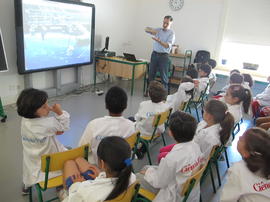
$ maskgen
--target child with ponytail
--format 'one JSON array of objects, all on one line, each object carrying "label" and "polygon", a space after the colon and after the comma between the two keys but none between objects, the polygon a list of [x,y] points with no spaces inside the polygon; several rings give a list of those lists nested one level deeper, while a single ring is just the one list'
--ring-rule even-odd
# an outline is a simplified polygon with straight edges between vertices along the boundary
[{"label": "child with ponytail", "polygon": [[244,160],[234,163],[232,167],[229,169],[227,182],[224,186],[223,191],[221,197],[221,202],[226,202],[237,201],[242,202],[246,201],[253,202],[266,202],[270,201],[270,138],[269,134],[263,129],[254,127],[247,130],[239,139],[237,146],[237,150],[241,155]]},{"label": "child with ponytail", "polygon": [[207,158],[212,150],[213,146],[222,144],[225,145],[228,141],[230,137],[232,129],[233,129],[234,125],[234,119],[232,115],[228,110],[227,105],[222,102],[218,100],[211,100],[206,103],[206,104],[204,108],[203,120],[199,123],[197,128],[195,138],[194,136],[194,141],[199,144],[201,150],[204,155],[205,158]]},{"label": "child with ponytail", "polygon": [[[70,160],[65,163],[64,168],[64,173],[65,185],[69,192],[69,196],[63,202],[96,202],[100,201],[111,200],[115,198],[127,190],[129,185],[135,182],[136,178],[135,175],[131,174],[132,169],[131,158],[130,160],[131,152],[129,145],[123,138],[116,136],[109,136],[102,139],[99,145],[97,150],[98,162],[98,168],[90,164],[82,158],[78,158],[74,160]],[[83,174],[88,169],[88,176]],[[96,178],[92,181],[91,178]]]},{"label": "child with ponytail", "polygon": [[252,96],[250,90],[246,89],[241,85],[237,84],[233,84],[235,85],[230,85],[227,91],[226,90],[226,94],[223,98],[219,99],[224,102],[225,102],[228,107],[228,111],[233,115],[235,122],[235,124],[239,122],[241,120],[242,116],[242,108],[246,114],[249,114],[249,110],[250,110]]}]

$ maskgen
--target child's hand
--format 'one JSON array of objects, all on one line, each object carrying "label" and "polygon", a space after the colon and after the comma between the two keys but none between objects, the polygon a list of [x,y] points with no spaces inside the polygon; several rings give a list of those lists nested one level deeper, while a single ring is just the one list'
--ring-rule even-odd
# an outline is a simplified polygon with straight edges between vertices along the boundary
[{"label": "child's hand", "polygon": [[90,170],[94,173],[88,175],[90,176],[90,177],[94,179],[99,175],[100,171],[96,166],[90,165],[89,164],[88,170]]},{"label": "child's hand", "polygon": [[84,177],[79,174],[77,174],[72,176],[71,176],[73,183],[78,182],[82,182],[86,180],[83,178]]},{"label": "child's hand", "polygon": [[194,85],[196,87],[200,86],[199,85],[199,80],[195,79],[193,79]]},{"label": "child's hand", "polygon": [[55,112],[57,115],[62,115],[63,113],[62,109],[60,104],[55,104],[51,107],[51,111]]},{"label": "child's hand", "polygon": [[145,175],[146,171],[147,170],[142,170],[141,169],[140,174]]}]

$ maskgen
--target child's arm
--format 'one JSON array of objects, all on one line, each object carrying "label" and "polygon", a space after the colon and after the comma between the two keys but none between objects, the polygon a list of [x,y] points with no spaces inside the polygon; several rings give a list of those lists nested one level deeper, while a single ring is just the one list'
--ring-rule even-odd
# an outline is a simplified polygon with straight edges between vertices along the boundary
[{"label": "child's arm", "polygon": [[82,135],[80,140],[78,146],[81,146],[85,144],[89,144],[89,143],[91,144],[93,136],[94,127],[93,125],[93,121],[89,122],[83,133],[83,135]]},{"label": "child's arm", "polygon": [[154,166],[149,167],[145,172],[145,176],[144,179],[154,187],[157,188],[164,188],[168,186],[171,182],[171,181],[175,180],[175,173],[176,173],[174,165],[170,163],[167,159],[162,159],[158,167]]}]

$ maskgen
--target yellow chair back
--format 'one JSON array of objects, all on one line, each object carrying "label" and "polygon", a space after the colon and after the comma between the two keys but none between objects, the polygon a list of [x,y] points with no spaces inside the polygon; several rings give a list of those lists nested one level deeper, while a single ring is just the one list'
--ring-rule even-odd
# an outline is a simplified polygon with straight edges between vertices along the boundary
[{"label": "yellow chair back", "polygon": [[135,182],[131,185],[129,186],[127,190],[114,199],[110,200],[106,200],[105,202],[131,202],[133,197],[136,193],[139,190],[137,190],[139,187],[138,188],[139,182],[137,181]]},{"label": "yellow chair back", "polygon": [[181,196],[185,196],[185,195],[189,188],[189,186],[193,180],[196,180],[194,186],[198,185],[196,184],[200,182],[200,178],[202,177],[204,171],[207,166],[207,162],[205,163],[202,165],[201,165],[199,170],[193,175],[188,178],[184,184],[182,190],[180,194]]},{"label": "yellow chair back", "polygon": [[41,158],[41,169],[44,173],[46,171],[46,167],[47,157],[50,157],[50,162],[49,171],[53,171],[62,170],[65,162],[68,160],[70,160],[74,159],[78,157],[87,157],[88,155],[89,148],[89,144],[87,144],[80,147],[62,152],[58,152],[56,153],[43,155]]},{"label": "yellow chair back", "polygon": [[156,114],[154,117],[152,124],[153,127],[158,126],[163,124],[168,120],[172,110],[172,108],[170,108],[164,112]]},{"label": "yellow chair back", "polygon": [[138,131],[132,134],[132,135],[124,139],[128,142],[128,144],[130,145],[131,151],[135,146],[136,144],[140,134],[140,132]]}]

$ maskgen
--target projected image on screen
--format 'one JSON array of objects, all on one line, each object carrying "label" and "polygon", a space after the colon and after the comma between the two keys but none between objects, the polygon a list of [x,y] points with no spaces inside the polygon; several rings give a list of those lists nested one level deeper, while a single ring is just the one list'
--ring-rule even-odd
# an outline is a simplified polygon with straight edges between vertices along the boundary
[{"label": "projected image on screen", "polygon": [[55,1],[41,0],[23,0],[22,8],[23,18],[24,57],[25,65],[25,70],[45,69],[50,67],[65,66],[75,64],[89,63],[91,58],[91,48],[92,8],[86,6],[74,4],[69,4]]}]

